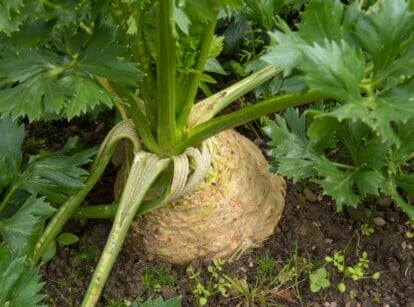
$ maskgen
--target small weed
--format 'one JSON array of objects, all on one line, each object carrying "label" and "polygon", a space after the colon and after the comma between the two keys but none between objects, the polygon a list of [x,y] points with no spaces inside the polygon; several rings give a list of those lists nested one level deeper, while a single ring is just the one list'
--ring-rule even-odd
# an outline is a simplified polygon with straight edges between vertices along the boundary
[{"label": "small weed", "polygon": [[209,280],[204,284],[200,276],[200,272],[196,272],[191,265],[187,269],[187,273],[189,277],[193,282],[194,286],[192,291],[197,300],[198,306],[204,306],[207,304],[208,298],[216,294],[221,294],[224,298],[229,296],[227,290],[231,288],[231,284],[227,282],[222,274],[223,266],[225,264],[225,260],[215,259],[213,261],[213,265],[209,265],[207,268],[210,276]]},{"label": "small weed", "polygon": [[324,289],[330,286],[330,282],[328,278],[328,273],[326,269],[322,267],[317,270],[309,275],[310,285],[310,289],[313,293],[318,292],[322,289]]},{"label": "small weed", "polygon": [[[332,263],[336,268],[343,276],[342,280],[337,286],[338,291],[342,293],[346,292],[346,286],[344,281],[347,277],[355,281],[370,278],[375,279],[379,279],[381,273],[377,272],[371,275],[367,275],[366,271],[369,267],[369,261],[367,252],[363,251],[361,256],[358,258],[358,262],[353,266],[349,266],[345,265],[344,251],[337,251],[332,257],[328,256],[324,258],[327,263]],[[356,295],[353,290],[350,290],[350,297],[352,291]]]},{"label": "small weed", "polygon": [[374,233],[375,231],[374,224],[373,226],[372,221],[366,221],[361,224],[360,228],[362,235],[367,236],[368,236]]},{"label": "small weed", "polygon": [[274,269],[276,262],[276,261],[267,254],[263,257],[260,257],[256,255],[253,260],[253,263],[256,267],[256,273],[261,276],[266,276],[270,274]]},{"label": "small weed", "polygon": [[168,273],[165,269],[161,268],[146,268],[139,276],[140,280],[147,289],[152,290],[156,292],[160,291],[162,286],[172,284],[175,282],[175,278]]}]

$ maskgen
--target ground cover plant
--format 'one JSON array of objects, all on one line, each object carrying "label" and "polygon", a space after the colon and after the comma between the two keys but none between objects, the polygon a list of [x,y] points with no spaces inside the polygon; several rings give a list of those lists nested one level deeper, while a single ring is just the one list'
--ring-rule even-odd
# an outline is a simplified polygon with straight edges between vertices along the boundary
[{"label": "ground cover plant", "polygon": [[[27,169],[21,169],[20,141],[10,137],[3,142],[2,177],[1,229],[4,263],[11,262],[7,252],[15,252],[34,266],[53,257],[56,244],[73,243],[74,236],[58,234],[73,215],[94,218],[115,216],[112,229],[82,305],[89,306],[96,303],[132,223],[132,242],[136,235],[152,254],[177,262],[205,256],[222,257],[238,256],[247,249],[261,242],[272,233],[283,208],[284,183],[280,178],[265,171],[265,163],[258,150],[233,131],[221,132],[268,114],[295,106],[313,104],[304,114],[289,108],[264,130],[271,138],[273,170],[296,181],[310,178],[335,200],[339,210],[345,205],[355,206],[366,197],[388,195],[413,220],[414,212],[409,200],[414,196],[413,157],[413,88],[414,17],[412,1],[351,1],[347,4],[337,1],[311,1],[302,8],[303,1],[193,1],[119,1],[108,3],[101,1],[64,2],[2,1],[0,64],[0,111],[3,126],[22,138],[17,121],[75,117],[103,106],[116,108],[120,119],[104,140],[87,174],[77,167],[88,162],[92,150],[46,161],[46,170],[35,174],[33,182],[24,176]],[[254,73],[210,96],[208,83],[214,82],[211,73],[226,74],[217,57],[221,52],[224,39],[214,34],[218,17],[230,20],[237,16],[262,16],[261,24],[271,32],[263,39],[270,45],[244,69]],[[245,198],[240,215],[255,207],[254,218],[242,232],[254,239],[227,240],[218,251],[201,250],[196,244],[189,259],[183,259],[182,241],[188,249],[192,238],[197,243],[204,235],[207,242],[219,243],[219,226],[224,226],[222,233],[230,233],[237,218],[214,218],[218,223],[215,234],[208,228],[197,235],[188,232],[192,225],[211,224],[211,220],[195,219],[217,202],[212,191],[227,191],[229,186],[213,186],[234,177],[243,178],[254,173],[259,178],[247,193],[238,190],[238,197]],[[97,182],[112,157],[123,162],[116,189],[119,199],[114,205],[78,207]],[[228,114],[218,114],[229,104],[256,88],[262,88],[257,101]],[[14,238],[8,223],[18,228],[22,219],[32,221],[22,238]],[[302,10],[297,23],[278,17],[295,8]],[[19,289],[18,282],[1,290],[10,295]],[[200,87],[209,96],[194,104]],[[43,201],[42,196],[56,204],[55,209]],[[61,162],[69,175],[61,171],[55,174]],[[219,168],[240,162],[231,170]],[[180,208],[185,208],[183,216],[175,215]],[[56,210],[44,229],[42,224]],[[131,141],[129,145],[119,147],[123,140]],[[145,216],[133,224],[136,214]],[[25,239],[24,249],[15,248]],[[21,185],[15,184],[16,178],[23,178]],[[246,171],[234,172],[242,165]],[[66,194],[58,195],[62,185]],[[196,224],[184,224],[192,219]],[[14,300],[5,296],[9,303]]]}]

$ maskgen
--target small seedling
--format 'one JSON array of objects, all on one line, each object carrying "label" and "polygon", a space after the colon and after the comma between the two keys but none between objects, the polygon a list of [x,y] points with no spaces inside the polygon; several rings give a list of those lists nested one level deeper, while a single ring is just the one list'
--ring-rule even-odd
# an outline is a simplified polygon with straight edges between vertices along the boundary
[{"label": "small seedling", "polygon": [[362,235],[367,236],[368,236],[374,233],[375,231],[374,225],[369,221],[365,221],[365,222],[361,224],[360,228]]},{"label": "small seedling", "polygon": [[209,280],[204,285],[200,276],[200,272],[196,272],[191,265],[188,267],[187,272],[190,279],[194,281],[194,287],[192,291],[197,300],[198,306],[204,306],[207,304],[208,298],[216,294],[219,294],[224,297],[228,297],[228,293],[227,291],[231,288],[231,284],[227,282],[222,274],[223,266],[226,260],[214,259],[212,265],[207,266],[207,271],[209,272],[210,276]]},{"label": "small seedling", "polygon": [[168,273],[165,269],[161,268],[146,268],[143,273],[139,276],[140,280],[147,289],[152,290],[156,292],[160,291],[162,286],[171,284],[175,282],[175,278]]},{"label": "small seedling", "polygon": [[343,274],[343,279],[337,286],[338,291],[342,293],[346,292],[346,286],[344,280],[346,278],[350,278],[355,281],[363,279],[371,278],[376,280],[380,278],[380,274],[381,273],[377,272],[371,275],[367,275],[366,271],[369,267],[369,261],[367,252],[365,250],[359,258],[357,263],[353,266],[346,266],[345,263],[344,251],[339,251],[335,253],[333,257],[329,256],[325,257],[325,261],[332,264],[336,267],[339,272]]},{"label": "small seedling", "polygon": [[322,267],[317,270],[309,275],[310,285],[310,289],[313,293],[318,292],[322,289],[324,289],[330,286],[330,282],[328,278],[328,273],[326,269]]}]

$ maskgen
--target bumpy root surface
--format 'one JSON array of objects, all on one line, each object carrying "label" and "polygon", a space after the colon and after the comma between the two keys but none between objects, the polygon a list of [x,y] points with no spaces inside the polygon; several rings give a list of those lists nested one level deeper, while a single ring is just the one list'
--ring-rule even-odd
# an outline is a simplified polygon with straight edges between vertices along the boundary
[{"label": "bumpy root surface", "polygon": [[130,247],[138,252],[142,252],[142,246],[150,258],[158,257],[170,262],[180,264],[185,264],[196,258],[202,259],[207,261],[216,258],[227,259],[236,256],[249,249],[260,245],[266,238],[272,234],[281,216],[285,201],[284,200],[286,184],[282,178],[267,171],[268,165],[259,149],[249,140],[233,130],[227,130],[206,141],[212,154],[212,163],[209,174],[204,182],[200,184],[194,193],[164,207],[156,210],[136,219],[131,227],[128,243]]}]

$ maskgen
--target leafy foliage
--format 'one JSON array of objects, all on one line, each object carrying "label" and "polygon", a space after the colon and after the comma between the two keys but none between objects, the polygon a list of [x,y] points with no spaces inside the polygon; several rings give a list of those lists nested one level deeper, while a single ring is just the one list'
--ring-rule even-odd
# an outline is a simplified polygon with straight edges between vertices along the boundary
[{"label": "leafy foliage", "polygon": [[12,121],[8,116],[0,120],[0,129],[4,134],[0,147],[0,268],[2,273],[0,277],[0,305],[11,306],[33,306],[43,298],[37,294],[41,288],[37,268],[32,268],[27,255],[31,254],[38,239],[44,228],[45,221],[56,210],[50,205],[50,201],[63,201],[82,186],[87,173],[81,166],[89,162],[91,156],[95,153],[95,149],[73,152],[76,147],[76,140],[72,139],[68,141],[65,147],[56,153],[45,152],[39,155],[26,158],[21,150],[25,136],[24,126]]},{"label": "leafy foliage", "polygon": [[24,256],[18,256],[17,254],[10,252],[4,244],[0,243],[0,271],[2,272],[0,275],[0,306],[11,306],[15,307],[22,306],[36,306],[43,299],[44,295],[39,294],[42,287],[42,285],[39,281],[38,268],[32,268]]},{"label": "leafy foliage", "polygon": [[409,2],[403,0],[391,1],[380,1],[366,8],[358,7],[356,0],[347,6],[339,1],[310,1],[306,7],[296,31],[292,31],[283,20],[279,20],[279,29],[270,34],[275,41],[263,58],[267,61],[283,67],[285,76],[297,76],[310,91],[320,93],[327,98],[337,101],[328,108],[315,107],[300,115],[297,111],[287,110],[283,117],[277,115],[275,123],[264,130],[271,136],[272,155],[275,159],[272,168],[296,181],[309,177],[323,187],[325,193],[333,197],[337,202],[339,210],[344,205],[356,206],[363,198],[372,195],[377,196],[381,193],[391,195],[410,217],[414,219],[414,208],[400,199],[400,190],[413,195],[412,174],[413,143],[406,135],[413,132],[414,114],[413,81],[414,65],[412,58],[414,35],[414,12],[409,9]]},{"label": "leafy foliage", "polygon": [[[111,96],[95,83],[95,77],[103,77],[123,85],[133,85],[144,76],[133,63],[128,61],[123,57],[126,49],[120,46],[116,40],[114,28],[102,22],[94,25],[94,19],[99,17],[108,19],[107,14],[100,6],[88,2],[66,1],[55,5],[48,2],[36,3],[29,1],[17,1],[9,8],[9,12],[20,11],[18,21],[14,22],[12,17],[2,29],[0,21],[0,37],[5,43],[0,48],[0,112],[3,116],[10,115],[15,119],[21,116],[28,116],[30,120],[45,118],[46,114],[63,116],[69,119],[91,110],[100,104],[112,105]],[[53,11],[47,6],[53,6]]]}]

